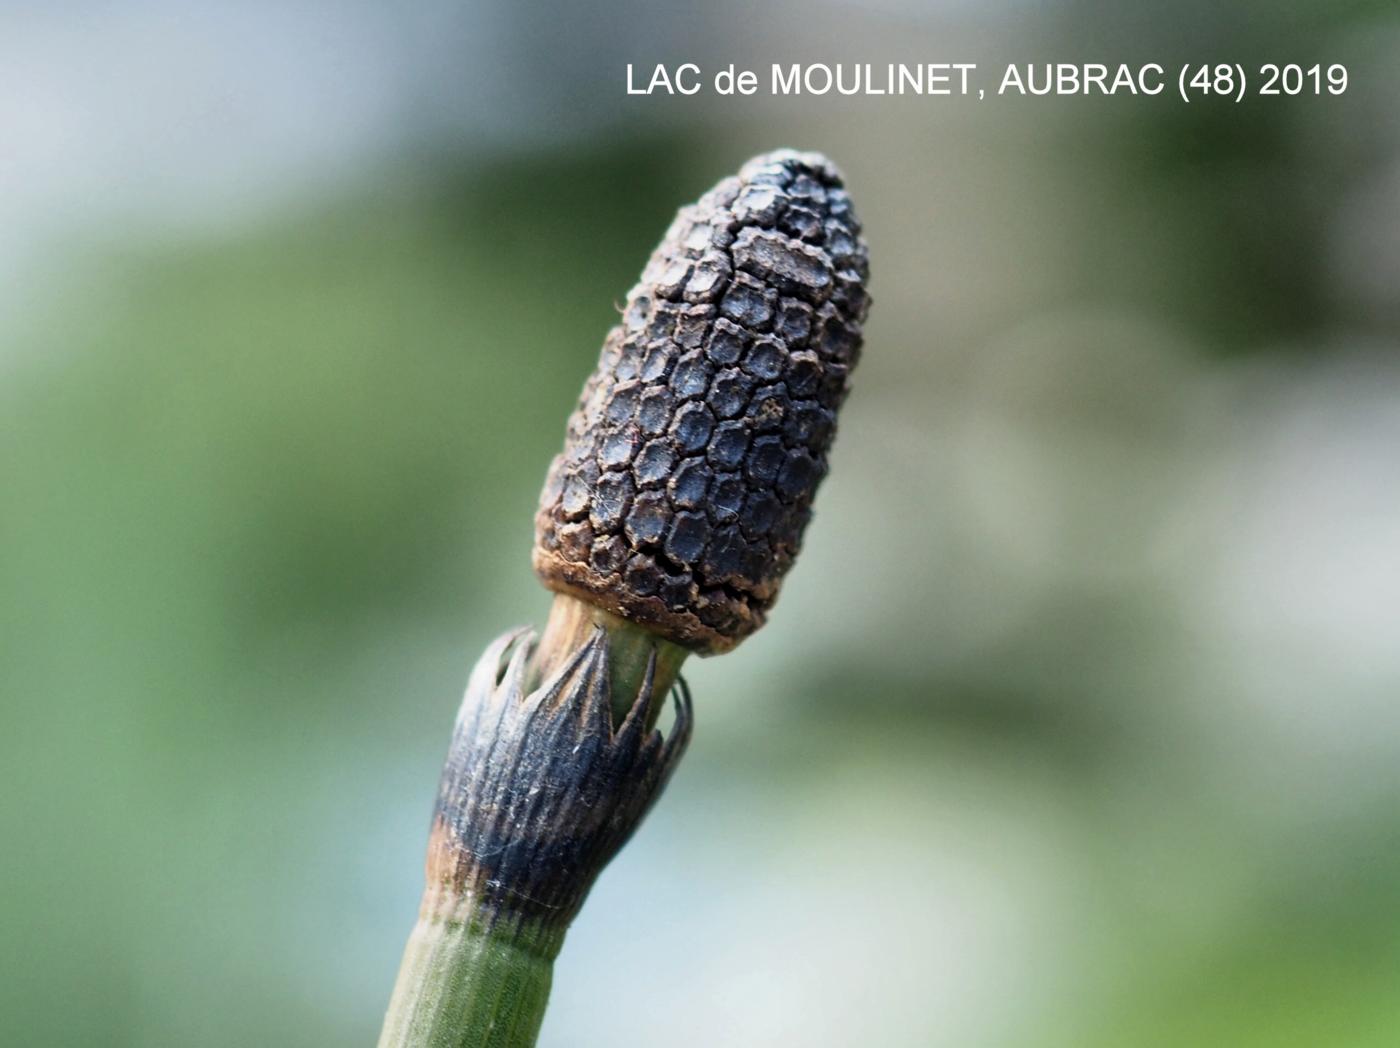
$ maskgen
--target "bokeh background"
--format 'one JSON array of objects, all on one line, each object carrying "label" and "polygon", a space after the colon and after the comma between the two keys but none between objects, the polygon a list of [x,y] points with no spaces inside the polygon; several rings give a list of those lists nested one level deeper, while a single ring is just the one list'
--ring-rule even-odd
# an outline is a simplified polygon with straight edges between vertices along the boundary
[{"label": "bokeh background", "polygon": [[[1400,1042],[1400,16],[1392,3],[859,2],[689,5],[356,4],[150,2],[0,5],[0,1041],[12,1045],[310,1046],[372,1044],[417,903],[430,802],[466,669],[493,635],[548,610],[528,567],[533,501],[617,303],[676,208],[761,149],[824,149],[845,169],[871,244],[875,309],[814,527],[769,627],[730,657],[692,664],[699,731],[667,797],[596,888],[559,961],[544,1046],[1382,1046]],[[625,63],[977,61],[992,81],[1006,61],[1346,62],[1345,96],[1185,104],[1161,99],[656,99],[624,95]]]}]

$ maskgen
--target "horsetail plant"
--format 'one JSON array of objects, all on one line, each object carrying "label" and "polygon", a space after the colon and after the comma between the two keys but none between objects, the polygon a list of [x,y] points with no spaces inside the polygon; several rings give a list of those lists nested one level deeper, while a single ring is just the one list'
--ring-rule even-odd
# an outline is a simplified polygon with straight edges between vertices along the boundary
[{"label": "horsetail plant", "polygon": [[[569,421],[564,450],[551,464],[535,522],[534,568],[556,597],[544,632],[512,631],[492,643],[471,673],[440,782],[426,862],[426,889],[381,1032],[380,1048],[526,1048],[536,1042],[562,938],[600,871],[622,846],[660,793],[684,750],[692,728],[692,701],[678,671],[687,655],[726,653],[762,625],[797,554],[862,341],[868,267],[861,230],[837,170],[820,154],[780,151],[755,158],[678,215],[635,286]],[[676,713],[664,740],[655,725],[668,693]]]}]

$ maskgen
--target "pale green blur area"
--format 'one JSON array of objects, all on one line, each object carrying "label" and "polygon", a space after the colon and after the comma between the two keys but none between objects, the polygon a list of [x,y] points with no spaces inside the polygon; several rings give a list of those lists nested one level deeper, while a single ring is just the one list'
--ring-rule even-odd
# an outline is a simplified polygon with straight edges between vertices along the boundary
[{"label": "pale green blur area", "polygon": [[[878,3],[808,6],[581,7],[140,4],[0,7],[0,887],[0,1041],[20,1046],[305,1046],[373,1044],[415,910],[435,780],[467,669],[494,636],[549,609],[528,567],[533,504],[568,411],[623,296],[675,210],[756,152],[784,145],[825,150],[844,169],[870,243],[874,303],[862,361],[804,552],[767,627],[728,657],[687,663],[698,715],[694,744],[659,807],[598,885],[559,957],[543,1046],[1387,1046],[1400,1040],[1400,22],[1393,4],[1083,5]],[[1341,98],[1151,99],[628,98],[625,64],[973,61],[990,96],[1007,61],[1129,62],[1346,63],[1351,85]]]}]

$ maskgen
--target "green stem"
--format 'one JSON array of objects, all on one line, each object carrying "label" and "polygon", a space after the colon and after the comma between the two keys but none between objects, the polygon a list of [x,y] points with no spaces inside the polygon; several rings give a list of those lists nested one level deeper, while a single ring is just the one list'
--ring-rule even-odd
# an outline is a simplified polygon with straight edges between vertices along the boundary
[{"label": "green stem", "polygon": [[409,939],[379,1042],[379,1048],[531,1048],[536,1042],[551,984],[553,963],[563,941],[564,929],[548,928],[538,922],[485,924],[462,902],[441,913],[425,899],[425,907]]}]

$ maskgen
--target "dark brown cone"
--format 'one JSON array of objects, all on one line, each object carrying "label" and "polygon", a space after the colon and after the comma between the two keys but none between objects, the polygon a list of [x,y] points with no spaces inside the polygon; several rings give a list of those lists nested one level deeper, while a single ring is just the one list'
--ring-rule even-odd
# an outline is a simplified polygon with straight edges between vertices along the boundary
[{"label": "dark brown cone", "polygon": [[826,471],[837,411],[848,392],[850,371],[858,359],[867,307],[868,252],[836,168],[819,154],[782,151],[755,158],[692,205],[681,210],[626,301],[622,323],[612,329],[569,423],[564,451],[552,462],[536,519],[535,569],[549,588],[584,598],[704,654],[727,650],[762,625],[800,546],[815,492]]}]

